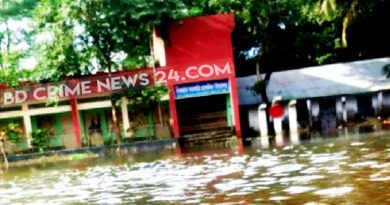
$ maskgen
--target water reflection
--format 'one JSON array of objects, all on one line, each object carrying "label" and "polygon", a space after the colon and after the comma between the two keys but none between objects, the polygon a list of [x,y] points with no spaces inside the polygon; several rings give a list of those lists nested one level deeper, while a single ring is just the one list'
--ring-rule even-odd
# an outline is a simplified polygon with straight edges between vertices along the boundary
[{"label": "water reflection", "polygon": [[276,135],[275,138],[275,145],[278,146],[283,146],[285,143],[284,137],[281,135]]},{"label": "water reflection", "polygon": [[269,138],[266,136],[262,136],[261,138],[260,136],[261,144],[262,148],[269,148]]},{"label": "water reflection", "polygon": [[290,136],[290,141],[293,145],[297,145],[301,142],[300,141],[298,133],[291,133]]},{"label": "water reflection", "polygon": [[280,203],[291,204],[308,204],[316,202],[327,204],[365,204],[369,198],[371,205],[390,200],[390,137],[360,137],[338,138],[314,142],[300,141],[299,145],[290,137],[290,145],[283,139],[284,146],[271,147],[268,140],[259,139],[252,147],[242,149],[241,145],[233,148],[198,150],[174,150],[171,154],[151,155],[141,158],[107,158],[12,169],[7,173],[0,175],[0,204],[24,203],[51,204],[83,203],[100,204],[120,204],[124,203],[145,204],[163,203],[196,204],[202,203],[249,204],[257,203],[268,204]]}]

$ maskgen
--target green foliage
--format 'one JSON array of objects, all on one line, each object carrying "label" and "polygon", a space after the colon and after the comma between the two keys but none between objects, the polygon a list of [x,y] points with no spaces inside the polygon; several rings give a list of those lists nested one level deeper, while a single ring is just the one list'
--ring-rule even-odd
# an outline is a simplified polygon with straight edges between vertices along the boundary
[{"label": "green foliage", "polygon": [[259,80],[255,82],[252,88],[252,89],[256,94],[260,94],[264,90],[266,86],[266,82],[263,80]]},{"label": "green foliage", "polygon": [[91,157],[90,154],[86,153],[79,153],[77,154],[72,154],[66,157],[70,158],[68,159],[71,160],[79,160],[86,159]]},{"label": "green foliage", "polygon": [[150,46],[151,35],[153,26],[167,25],[174,19],[179,19],[184,15],[182,2],[178,0],[169,0],[165,1],[155,0],[118,1],[100,0],[64,0],[60,1],[44,0],[40,0],[40,6],[34,12],[34,18],[37,23],[37,29],[38,33],[49,33],[52,37],[47,41],[42,43],[38,46],[39,54],[38,73],[45,73],[40,79],[51,80],[57,80],[65,77],[86,74],[97,71],[107,71],[109,72],[122,69],[152,65]]},{"label": "green foliage", "polygon": [[46,151],[48,149],[47,134],[46,130],[42,129],[35,130],[37,131],[32,132],[32,144],[34,148],[34,150],[39,152],[42,153]]},{"label": "green foliage", "polygon": [[112,97],[116,105],[119,105],[122,97],[126,97],[128,101],[128,105],[130,109],[135,109],[145,113],[147,113],[159,102],[160,102],[162,97],[168,94],[168,90],[167,87],[163,86],[157,86],[155,87],[150,87],[145,89],[139,90],[129,90],[129,91],[118,94],[114,94],[113,97]]},{"label": "green foliage", "polygon": [[318,64],[323,64],[323,62],[324,62],[328,59],[334,55],[331,53],[327,53],[329,54],[326,54],[322,56],[316,57],[316,62],[317,60]]},{"label": "green foliage", "polygon": [[390,78],[390,64],[386,64],[383,68],[383,73],[387,75],[385,76],[388,78]]},{"label": "green foliage", "polygon": [[15,51],[11,51],[9,52],[5,52],[0,54],[0,83],[4,83],[11,86],[15,86],[19,84],[20,78],[20,76],[16,74],[20,73],[19,68],[19,62],[22,56],[23,55],[19,52]]},{"label": "green foliage", "polygon": [[0,27],[1,25],[0,34],[0,83],[4,83],[8,85],[13,86],[18,85],[20,80],[25,80],[27,76],[27,72],[20,68],[20,63],[22,59],[28,55],[27,49],[22,48],[18,48],[18,46],[24,43],[28,45],[29,33],[26,28],[16,28],[12,24],[16,21],[21,21],[30,17],[31,15],[31,11],[36,5],[36,0],[22,0],[18,1],[4,0],[0,1]]},{"label": "green foliage", "polygon": [[103,143],[105,146],[114,145],[116,144],[116,139],[110,136],[111,137],[108,137],[103,139]]},{"label": "green foliage", "polygon": [[[21,0],[15,1],[5,0],[0,3],[0,24],[5,28],[9,28],[10,20],[30,20],[29,26],[18,31],[7,29],[0,31],[1,50],[0,55],[0,82],[16,86],[20,80],[37,81],[58,81],[70,76],[86,75],[100,71],[106,72],[153,65],[150,48],[151,42],[152,26],[157,27],[168,44],[168,27],[171,22],[186,17],[219,13],[234,12],[236,17],[236,27],[233,34],[233,43],[238,73],[253,74],[250,70],[255,70],[254,64],[260,65],[261,74],[287,69],[371,57],[388,56],[388,49],[383,49],[389,43],[387,32],[381,32],[387,15],[378,15],[380,9],[387,11],[389,7],[384,0],[294,0],[268,0],[264,1],[254,0],[119,0]],[[253,59],[245,59],[239,54],[253,47],[260,47],[259,57]],[[23,70],[21,61],[32,56],[38,61],[34,70]],[[377,21],[382,22],[377,25],[378,30],[367,36],[361,34],[363,30],[370,31],[371,25]],[[12,49],[21,43],[26,43],[29,47],[21,49]],[[348,39],[348,49],[344,48]],[[381,49],[374,49],[380,45]]]},{"label": "green foliage", "polygon": [[323,19],[329,21],[333,21],[342,19],[342,45],[347,48],[348,42],[348,38],[347,34],[349,29],[354,26],[357,22],[362,21],[366,17],[372,15],[374,8],[382,3],[389,2],[386,0],[330,0],[321,0],[319,3],[320,6],[318,11]]},{"label": "green foliage", "polygon": [[19,142],[22,138],[22,135],[23,131],[18,123],[10,122],[4,127],[2,127],[0,136],[4,138],[5,140],[9,140],[11,142],[15,144]]}]

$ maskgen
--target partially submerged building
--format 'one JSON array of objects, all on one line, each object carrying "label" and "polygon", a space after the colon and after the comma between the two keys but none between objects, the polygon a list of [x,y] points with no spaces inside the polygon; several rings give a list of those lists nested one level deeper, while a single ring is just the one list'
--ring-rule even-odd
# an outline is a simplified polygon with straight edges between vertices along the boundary
[{"label": "partially submerged building", "polygon": [[[384,67],[390,63],[390,58],[380,58],[374,59],[343,63],[339,63],[284,71],[272,73],[267,89],[267,95],[270,100],[278,96],[282,97],[282,103],[287,107],[289,100],[297,100],[298,121],[302,128],[310,124],[315,128],[322,131],[334,130],[341,126],[360,122],[368,117],[375,117],[388,118],[390,113],[390,80],[384,72]],[[248,77],[237,78],[243,126],[255,132],[259,132],[258,113],[258,105],[262,102],[261,97],[255,94],[252,89],[253,84],[257,81],[257,76],[246,76]],[[284,118],[288,118],[288,112],[285,112]]]},{"label": "partially submerged building", "polygon": [[[113,73],[111,77],[106,73],[70,78],[62,82],[28,85],[15,88],[7,88],[1,89],[0,122],[1,129],[5,129],[11,123],[19,126],[19,134],[26,137],[17,144],[18,149],[22,151],[31,149],[31,134],[42,128],[49,139],[48,144],[53,149],[69,149],[107,144],[115,140],[113,121],[111,113],[112,102],[110,96],[115,93],[119,93],[134,89],[142,89],[159,85],[167,86],[169,93],[158,104],[152,106],[146,111],[132,109],[127,99],[123,97],[117,107],[122,138],[138,138],[153,137],[158,139],[176,137],[190,133],[223,128],[232,129],[237,136],[241,136],[241,132],[238,103],[238,98],[231,40],[231,34],[234,28],[234,14],[230,13],[184,19],[180,22],[176,22],[170,25],[169,34],[162,39],[157,29],[154,33],[153,40],[155,57],[161,66],[154,68],[132,69]],[[52,95],[60,100],[58,106],[46,106],[46,102]]]}]

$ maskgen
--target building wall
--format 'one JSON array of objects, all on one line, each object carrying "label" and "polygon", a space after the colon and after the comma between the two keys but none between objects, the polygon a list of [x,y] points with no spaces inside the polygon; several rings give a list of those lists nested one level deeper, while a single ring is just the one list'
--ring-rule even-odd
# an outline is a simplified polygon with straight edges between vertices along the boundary
[{"label": "building wall", "polygon": [[346,96],[346,105],[347,117],[347,121],[350,122],[355,120],[355,115],[357,112],[358,111],[357,100],[355,96]]},{"label": "building wall", "polygon": [[[168,101],[164,101],[155,107],[153,110],[153,118],[155,131],[155,136],[157,139],[161,139],[172,138],[173,135],[171,129],[170,117],[170,113]],[[160,117],[160,112],[161,114],[161,120]]]},{"label": "building wall", "polygon": [[31,117],[31,121],[33,130],[32,131],[34,132],[38,130],[43,130],[46,135],[48,143],[49,148],[58,148],[63,147],[62,125],[61,118],[62,113],[58,113],[56,114],[40,115]]},{"label": "building wall", "polygon": [[77,145],[75,135],[73,131],[73,126],[72,117],[70,112],[66,112],[68,113],[64,113],[61,117],[62,129],[62,136],[65,149],[76,149],[77,147]]}]

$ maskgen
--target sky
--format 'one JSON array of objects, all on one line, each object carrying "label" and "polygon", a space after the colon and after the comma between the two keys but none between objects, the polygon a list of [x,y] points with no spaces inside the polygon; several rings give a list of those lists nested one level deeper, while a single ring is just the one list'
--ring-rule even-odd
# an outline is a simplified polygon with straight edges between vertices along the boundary
[{"label": "sky", "polygon": [[[16,31],[26,30],[27,32],[32,30],[30,26],[31,25],[31,21],[25,18],[21,20],[8,20],[8,26],[10,31],[12,31],[13,35],[11,38],[13,42],[12,43],[10,47],[11,50],[21,50],[28,49],[30,46],[24,41],[23,40],[23,35],[19,32]],[[22,59],[20,63],[21,68],[28,69],[32,69],[36,66],[37,60],[33,57],[28,57],[23,59]],[[6,27],[5,23],[1,23],[0,26],[0,32],[4,32],[6,31]],[[3,50],[7,49],[6,48],[6,41],[2,41],[0,47]],[[37,39],[40,40],[44,40],[45,36],[42,36],[42,39]]]}]

